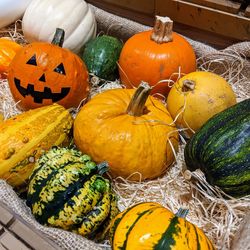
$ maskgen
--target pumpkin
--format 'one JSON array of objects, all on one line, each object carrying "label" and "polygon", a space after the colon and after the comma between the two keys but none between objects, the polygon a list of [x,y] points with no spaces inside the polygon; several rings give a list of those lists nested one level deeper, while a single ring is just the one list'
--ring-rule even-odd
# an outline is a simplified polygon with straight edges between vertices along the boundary
[{"label": "pumpkin", "polygon": [[88,71],[83,61],[78,56],[66,49],[59,47],[63,44],[64,31],[60,29],[57,29],[52,44],[38,42],[29,44],[20,50],[13,59],[9,67],[8,79],[11,92],[15,101],[20,101],[18,104],[20,108],[26,110],[52,104],[52,103],[57,102],[66,108],[77,107],[83,99],[87,96],[89,84],[88,83]]},{"label": "pumpkin", "polygon": [[250,99],[242,101],[210,118],[185,146],[184,154],[186,164],[189,170],[194,171],[197,169],[201,169],[205,174],[207,181],[212,185],[220,187],[223,191],[232,196],[237,197],[248,195],[250,195]]},{"label": "pumpkin", "polygon": [[6,74],[10,63],[15,55],[17,51],[21,50],[21,46],[17,43],[9,39],[5,38],[0,38],[0,75],[2,74]]},{"label": "pumpkin", "polygon": [[53,147],[37,161],[33,172],[30,177],[27,198],[27,203],[38,222],[42,224],[60,228],[78,233],[87,237],[93,237],[96,233],[106,229],[118,212],[116,195],[112,192],[110,181],[101,176],[106,170],[107,164],[96,165],[87,154],[82,154],[77,150],[73,149]]},{"label": "pumpkin", "polygon": [[87,43],[84,49],[83,55],[82,57],[90,73],[98,77],[103,79],[112,81],[118,79],[118,70],[117,63],[123,45],[121,41],[114,37],[105,35],[101,35]]},{"label": "pumpkin", "polygon": [[186,137],[190,137],[211,117],[221,111],[235,104],[236,102],[236,96],[228,82],[220,76],[211,72],[199,71],[197,72],[193,72],[186,75],[177,81],[172,87],[167,99],[167,107],[173,119],[177,118],[176,123],[178,127],[185,129],[184,133]]},{"label": "pumpkin", "polygon": [[180,72],[186,74],[196,70],[196,58],[192,47],[183,37],[172,31],[173,22],[167,17],[161,17],[157,16],[153,30],[144,31],[136,34],[127,40],[122,49],[119,60],[119,72],[122,83],[128,88],[139,85],[141,81],[145,81],[154,87],[151,94],[159,93],[158,98],[161,95],[167,96],[170,88],[167,82],[158,83],[163,80],[167,80],[171,78],[174,82],[177,78],[177,76],[172,74]]},{"label": "pumpkin", "polygon": [[30,42],[42,41],[49,42],[52,40],[55,29],[59,27],[59,28],[64,29],[66,34],[65,38],[64,47],[67,48],[75,53],[79,53],[84,44],[96,36],[96,22],[95,17],[88,5],[84,0],[60,0],[62,1],[54,0],[36,0],[31,3],[26,10],[22,22],[22,26],[24,34],[25,39]]},{"label": "pumpkin", "polygon": [[[163,174],[168,167],[174,162],[174,155],[173,150],[177,150],[178,142],[178,134],[172,119],[163,103],[149,95],[151,89],[148,84],[143,82],[137,90],[125,89],[116,89],[108,90],[95,96],[85,105],[81,109],[77,115],[74,124],[74,140],[77,147],[82,151],[90,155],[95,162],[108,161],[110,168],[110,172],[113,177],[120,176],[125,178],[129,177],[131,180],[152,179]],[[131,175],[136,172],[140,172],[141,176],[137,174]]]},{"label": "pumpkin", "polygon": [[14,22],[18,19],[21,18],[27,7],[32,0],[17,0],[19,1],[13,0],[1,0],[0,3],[0,28],[7,26]]},{"label": "pumpkin", "polygon": [[145,250],[143,249],[162,250],[186,249],[199,250],[209,250],[214,248],[210,240],[205,236],[204,232],[195,225],[191,223],[182,217],[182,211],[177,213],[176,215],[166,208],[159,204],[154,202],[143,202],[145,203],[140,203],[128,208],[121,213],[118,214],[114,219],[111,225],[110,234],[110,241],[113,250],[123,249],[130,250]]},{"label": "pumpkin", "polygon": [[73,122],[71,116],[62,106],[55,104],[25,112],[8,119],[0,123],[0,178],[5,180],[14,187],[19,188],[26,187],[28,178],[32,171],[36,160],[47,150],[54,145],[68,145],[70,132]]}]

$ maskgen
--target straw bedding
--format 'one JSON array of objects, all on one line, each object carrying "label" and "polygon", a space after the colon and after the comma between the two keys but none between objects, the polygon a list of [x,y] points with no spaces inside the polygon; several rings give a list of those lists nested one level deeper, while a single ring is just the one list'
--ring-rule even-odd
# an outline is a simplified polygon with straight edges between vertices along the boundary
[{"label": "straw bedding", "polygon": [[[229,250],[232,246],[232,240],[243,223],[245,216],[250,209],[250,196],[237,199],[229,197],[225,199],[220,190],[210,186],[206,181],[202,173],[198,171],[191,173],[186,170],[183,155],[185,141],[183,140],[176,157],[176,163],[161,177],[157,179],[149,181],[136,183],[120,178],[113,179],[113,184],[115,191],[119,197],[119,206],[121,210],[139,202],[150,201],[158,202],[169,208],[175,213],[180,208],[189,208],[189,213],[187,219],[204,230],[206,234],[212,241],[217,249]],[[199,69],[212,71],[217,73],[224,77],[232,86],[237,96],[237,100],[240,101],[250,97],[250,42],[236,44],[222,51],[218,51],[206,45],[187,38],[194,48],[197,56],[197,62]],[[53,240],[64,249],[102,249],[109,248],[108,241],[102,244],[98,244],[91,242],[80,236],[57,229],[44,227],[38,224],[34,219],[23,201],[19,199],[10,186],[4,181],[0,181],[0,199],[26,220]],[[120,17],[115,16],[93,6],[91,6],[96,16],[98,26],[100,31],[114,35],[124,40],[135,33],[150,28]],[[8,86],[7,80],[0,80],[0,111],[6,119],[21,112],[17,107],[11,96]],[[22,36],[20,20],[16,24],[11,26],[7,29],[0,31],[0,36],[7,36],[21,43],[25,43]],[[118,82],[107,83],[100,87],[93,87],[92,94],[103,91],[106,89],[121,87]],[[249,232],[245,237],[244,249],[250,249]]]}]

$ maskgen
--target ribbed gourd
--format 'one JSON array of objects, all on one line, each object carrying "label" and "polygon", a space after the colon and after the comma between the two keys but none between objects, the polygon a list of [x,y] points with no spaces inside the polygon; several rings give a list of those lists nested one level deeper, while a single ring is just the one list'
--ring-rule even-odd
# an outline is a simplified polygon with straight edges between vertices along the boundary
[{"label": "ribbed gourd", "polygon": [[220,187],[223,191],[232,196],[236,197],[248,195],[250,194],[250,99],[247,99],[223,111],[214,116],[206,122],[202,128],[196,133],[186,145],[184,153],[186,164],[189,170],[194,171],[197,169],[201,169],[205,174],[207,181],[212,185]]},{"label": "ribbed gourd", "polygon": [[103,239],[112,219],[118,214],[117,201],[116,197],[111,188],[110,182],[101,175],[107,171],[107,163],[102,163],[97,165],[91,160],[90,156],[86,155],[75,149],[54,147],[41,157],[38,161],[31,176],[27,196],[27,203],[38,222],[42,224],[63,229],[77,233],[89,238],[96,237]]},{"label": "ribbed gourd", "polygon": [[211,250],[215,249],[210,240],[206,236],[203,231],[196,226],[185,219],[186,213],[185,209],[180,209],[175,215],[171,211],[159,204],[154,202],[143,202],[145,203],[140,203],[128,208],[121,213],[118,214],[112,222],[110,230],[110,241],[113,250],[184,250],[188,249],[197,250]]},{"label": "ribbed gourd", "polygon": [[69,138],[73,122],[73,120],[69,112],[63,107],[57,104],[51,105],[31,110],[15,116],[0,123],[0,178],[7,180],[8,183],[14,187],[19,188],[25,188],[29,177],[33,169],[35,162],[44,152],[48,150],[54,145],[68,145],[70,140]]}]

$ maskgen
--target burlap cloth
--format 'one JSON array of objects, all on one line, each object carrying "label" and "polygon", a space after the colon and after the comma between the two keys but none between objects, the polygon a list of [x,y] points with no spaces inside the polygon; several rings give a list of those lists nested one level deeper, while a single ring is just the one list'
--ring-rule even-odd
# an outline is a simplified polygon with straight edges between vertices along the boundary
[{"label": "burlap cloth", "polygon": [[[198,64],[200,68],[209,69],[219,73],[229,80],[233,87],[238,89],[236,92],[239,99],[250,98],[249,80],[250,82],[250,42],[242,42],[229,47],[222,51],[219,51],[205,44],[187,38],[195,50]],[[63,230],[46,227],[41,225],[35,221],[29,209],[25,204],[5,181],[0,180],[0,199],[16,213],[22,217],[26,221],[42,232],[59,246],[63,249],[74,250],[78,249],[95,250],[107,248],[107,244],[96,244],[80,236]],[[98,25],[99,31],[118,37],[123,40],[127,39],[135,33],[149,29],[150,27],[142,25],[124,18],[122,18],[106,12],[93,6],[90,6],[95,14]],[[242,239],[244,248],[242,248],[236,244],[235,250],[245,250],[250,249],[250,234],[248,230],[244,235],[244,239]]]}]

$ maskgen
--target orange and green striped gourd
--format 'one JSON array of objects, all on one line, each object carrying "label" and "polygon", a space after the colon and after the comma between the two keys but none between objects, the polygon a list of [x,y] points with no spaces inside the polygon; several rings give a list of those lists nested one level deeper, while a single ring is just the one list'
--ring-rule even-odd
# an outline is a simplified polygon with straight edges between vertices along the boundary
[{"label": "orange and green striped gourd", "polygon": [[184,218],[180,217],[178,213],[176,215],[166,208],[159,204],[154,202],[143,202],[145,203],[140,203],[128,208],[116,216],[112,223],[110,231],[110,237],[111,245],[113,250],[156,250],[183,250],[187,249],[198,250],[209,250],[215,249],[210,240],[206,236],[203,231],[193,224],[189,222]]}]

